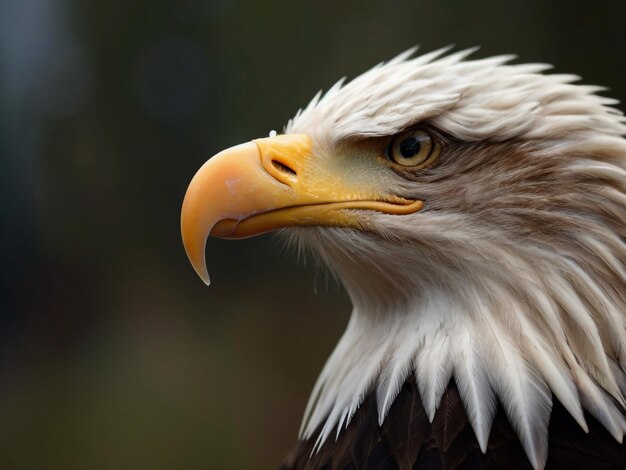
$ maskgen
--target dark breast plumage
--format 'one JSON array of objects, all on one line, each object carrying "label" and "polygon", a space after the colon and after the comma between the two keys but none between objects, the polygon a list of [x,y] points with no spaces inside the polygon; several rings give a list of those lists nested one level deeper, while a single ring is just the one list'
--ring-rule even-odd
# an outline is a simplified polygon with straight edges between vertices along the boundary
[{"label": "dark breast plumage", "polygon": [[[490,435],[487,452],[483,455],[469,423],[457,388],[453,381],[448,386],[432,423],[428,419],[420,398],[414,377],[406,381],[383,424],[379,427],[375,394],[369,394],[349,425],[337,438],[329,438],[318,451],[314,451],[317,434],[305,441],[299,441],[281,466],[281,470],[322,470],[366,469],[387,470],[490,469],[533,470],[516,434],[507,420],[504,410],[499,405]],[[590,414],[585,414],[590,433],[585,433],[558,401],[555,401],[549,428],[549,451],[546,469],[614,470],[626,468],[626,446],[617,442]]]}]

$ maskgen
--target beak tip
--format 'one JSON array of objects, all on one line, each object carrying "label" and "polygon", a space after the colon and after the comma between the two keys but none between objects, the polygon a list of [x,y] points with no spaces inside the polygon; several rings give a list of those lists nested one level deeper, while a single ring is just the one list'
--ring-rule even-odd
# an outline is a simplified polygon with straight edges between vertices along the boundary
[{"label": "beak tip", "polygon": [[203,255],[200,262],[198,258],[194,259],[190,257],[191,263],[196,273],[200,278],[205,285],[210,286],[210,279],[205,260]]},{"label": "beak tip", "polygon": [[209,286],[210,284],[210,279],[207,268],[206,269],[206,264],[203,263],[198,265],[197,265],[193,263],[192,264],[196,273],[200,278],[205,285]]},{"label": "beak tip", "polygon": [[210,285],[210,279],[207,268],[204,250],[204,243],[194,246],[192,244],[186,243],[189,241],[183,236],[183,243],[188,259],[196,273],[207,286]]}]

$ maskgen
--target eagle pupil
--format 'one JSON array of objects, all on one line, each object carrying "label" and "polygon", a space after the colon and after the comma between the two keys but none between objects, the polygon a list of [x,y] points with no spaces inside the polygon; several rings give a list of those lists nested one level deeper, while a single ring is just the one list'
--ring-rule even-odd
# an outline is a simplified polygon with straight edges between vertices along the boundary
[{"label": "eagle pupil", "polygon": [[416,155],[420,152],[421,146],[420,141],[413,137],[401,141],[400,148],[400,152],[404,158],[410,158]]}]

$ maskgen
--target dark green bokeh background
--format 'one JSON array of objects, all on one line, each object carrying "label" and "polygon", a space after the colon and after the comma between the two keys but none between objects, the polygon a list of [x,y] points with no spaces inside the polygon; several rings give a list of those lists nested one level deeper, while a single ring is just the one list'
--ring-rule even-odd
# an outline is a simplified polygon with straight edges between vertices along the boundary
[{"label": "dark green bokeh background", "polygon": [[587,83],[606,85],[616,99],[626,99],[626,2],[469,1],[307,2],[209,0],[151,1],[6,0],[0,3],[0,202],[3,287],[0,344],[0,468],[126,469],[143,468],[274,468],[294,441],[308,394],[321,367],[344,328],[351,307],[339,288],[312,264],[297,263],[295,254],[270,236],[239,242],[210,240],[206,253],[213,286],[205,288],[188,264],[179,237],[179,209],[188,181],[206,158],[223,148],[277,130],[321,88],[327,88],[343,75],[350,77],[418,43],[426,51],[453,43],[459,47],[482,46],[477,56],[516,52],[522,60],[554,63],[557,71],[581,74]]}]

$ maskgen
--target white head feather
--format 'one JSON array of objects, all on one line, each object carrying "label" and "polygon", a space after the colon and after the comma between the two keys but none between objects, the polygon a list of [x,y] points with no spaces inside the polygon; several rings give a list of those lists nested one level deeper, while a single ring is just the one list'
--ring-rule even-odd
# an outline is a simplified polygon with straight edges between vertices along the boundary
[{"label": "white head feather", "polygon": [[298,228],[285,231],[293,240],[311,247],[342,280],[355,307],[345,333],[319,377],[304,418],[301,435],[308,439],[321,427],[318,445],[345,428],[366,394],[375,389],[381,423],[405,379],[414,373],[426,411],[432,419],[449,379],[454,378],[481,448],[486,448],[496,404],[500,400],[535,469],[543,467],[547,454],[547,428],[554,395],[586,431],[583,408],[593,415],[621,442],[626,426],[622,409],[626,387],[626,152],[624,117],[611,106],[616,101],[593,94],[601,88],[572,84],[579,77],[541,73],[550,67],[541,64],[507,65],[510,56],[465,61],[471,50],[444,56],[444,49],[409,60],[412,50],[374,68],[343,86],[343,79],[322,96],[318,94],[287,126],[286,132],[307,132],[321,151],[329,151],[348,140],[395,134],[420,122],[435,127],[455,140],[456,154],[447,167],[424,181],[397,181],[404,193],[417,193],[426,200],[425,210],[407,217],[364,212],[365,232],[334,228]]}]

